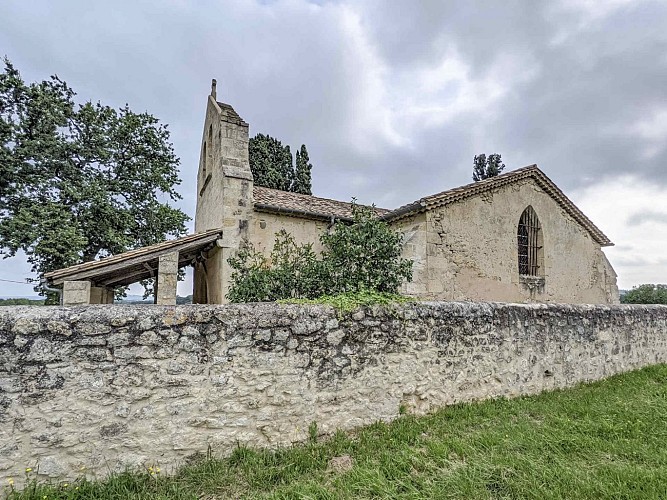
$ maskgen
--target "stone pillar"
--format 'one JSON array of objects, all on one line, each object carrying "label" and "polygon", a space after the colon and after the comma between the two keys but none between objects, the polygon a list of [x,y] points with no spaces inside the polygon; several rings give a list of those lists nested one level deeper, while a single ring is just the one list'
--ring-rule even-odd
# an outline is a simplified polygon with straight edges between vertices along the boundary
[{"label": "stone pillar", "polygon": [[158,270],[158,274],[156,282],[157,288],[155,292],[156,296],[155,303],[159,305],[175,305],[176,301],[178,266],[179,252],[173,252],[159,257]]},{"label": "stone pillar", "polygon": [[113,289],[104,287],[91,287],[90,292],[90,304],[113,304],[114,300],[114,293]]},{"label": "stone pillar", "polygon": [[206,262],[199,262],[194,265],[193,302],[195,304],[204,304],[208,303],[207,283]]},{"label": "stone pillar", "polygon": [[207,270],[206,278],[207,300],[207,304],[222,304],[226,303],[226,295],[228,288],[228,284],[226,287],[226,275],[225,271],[226,259],[230,255],[224,251],[227,249],[216,247],[208,252],[208,258],[206,262]]},{"label": "stone pillar", "polygon": [[64,281],[63,286],[62,302],[64,306],[71,306],[88,305],[91,301],[91,283],[88,281]]}]

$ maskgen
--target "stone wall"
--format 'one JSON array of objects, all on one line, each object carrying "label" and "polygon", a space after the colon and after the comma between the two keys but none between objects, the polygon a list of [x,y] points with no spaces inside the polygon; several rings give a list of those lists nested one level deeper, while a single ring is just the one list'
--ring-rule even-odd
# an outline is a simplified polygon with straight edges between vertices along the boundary
[{"label": "stone wall", "polygon": [[667,361],[667,306],[588,306],[449,302],[408,304],[395,309],[371,308],[340,316],[329,307],[264,304],[217,306],[91,306],[74,308],[24,307],[0,308],[0,480],[12,475],[18,482],[26,466],[38,469],[41,477],[73,479],[84,471],[99,477],[125,466],[160,464],[166,470],[211,447],[215,453],[226,454],[239,442],[254,446],[277,446],[304,439],[313,420],[324,433],[397,417],[401,404],[418,414],[459,401],[534,393]]}]

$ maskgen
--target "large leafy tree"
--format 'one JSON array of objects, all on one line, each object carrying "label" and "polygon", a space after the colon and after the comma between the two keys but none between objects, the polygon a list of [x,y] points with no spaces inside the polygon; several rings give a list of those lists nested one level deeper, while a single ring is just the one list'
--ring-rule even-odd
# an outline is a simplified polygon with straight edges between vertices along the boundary
[{"label": "large leafy tree", "polygon": [[502,162],[501,155],[499,154],[491,154],[487,158],[485,154],[481,154],[474,157],[473,172],[473,181],[476,182],[499,175],[504,170],[505,166]]},{"label": "large leafy tree", "polygon": [[0,74],[0,251],[5,258],[14,256],[20,249],[25,253],[34,273],[41,275],[49,271],[162,241],[169,237],[184,234],[188,216],[168,203],[180,198],[174,187],[180,183],[178,176],[179,159],[175,155],[167,127],[148,113],[134,113],[126,106],[117,110],[99,103],[75,104],[73,90],[55,75],[46,81],[27,84],[6,58],[4,72]]},{"label": "large leafy tree", "polygon": [[283,145],[281,141],[271,136],[259,133],[249,140],[249,161],[255,185],[281,190],[307,194],[311,194],[311,174],[312,166],[309,162],[309,157],[304,144],[296,154],[296,167],[293,163],[293,158],[289,145]]}]

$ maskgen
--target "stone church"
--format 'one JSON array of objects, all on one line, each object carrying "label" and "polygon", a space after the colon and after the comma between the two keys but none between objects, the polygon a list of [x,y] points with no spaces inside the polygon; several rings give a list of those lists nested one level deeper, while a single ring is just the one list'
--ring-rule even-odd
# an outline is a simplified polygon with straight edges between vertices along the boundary
[{"label": "stone church", "polygon": [[[613,304],[619,302],[616,275],[601,248],[613,244],[563,193],[535,164],[499,176],[427,196],[393,210],[376,209],[377,215],[405,237],[403,256],[413,261],[413,281],[403,285],[403,293],[425,300],[434,300]],[[297,243],[312,243],[318,251],[320,233],[329,229],[334,221],[352,222],[351,203],[254,186],[248,155],[248,125],[231,106],[217,101],[214,82],[207,104],[197,181],[197,201],[194,234],[44,274],[46,282],[61,291],[64,305],[113,304],[115,289],[149,278],[155,278],[154,300],[158,304],[176,304],[177,273],[182,267],[194,266],[193,302],[218,304],[226,302],[231,270],[227,262],[247,240],[266,254],[271,250],[276,232],[284,229],[293,235]]]},{"label": "stone church", "polygon": [[[619,302],[616,274],[600,247],[613,244],[535,164],[496,177],[430,195],[393,210],[377,209],[378,216],[404,235],[404,256],[414,261],[413,281],[404,285],[403,293],[427,300],[452,300],[610,304]],[[198,173],[195,233],[221,229],[222,236],[203,258],[196,259],[194,280],[194,303],[224,303],[229,284],[230,270],[227,261],[246,239],[263,252],[270,252],[276,232],[285,228],[299,243],[312,242],[317,250],[320,234],[328,229],[334,220],[351,221],[351,205],[345,202],[254,186],[248,158],[249,126],[231,106],[216,100],[215,82],[207,103]]]}]

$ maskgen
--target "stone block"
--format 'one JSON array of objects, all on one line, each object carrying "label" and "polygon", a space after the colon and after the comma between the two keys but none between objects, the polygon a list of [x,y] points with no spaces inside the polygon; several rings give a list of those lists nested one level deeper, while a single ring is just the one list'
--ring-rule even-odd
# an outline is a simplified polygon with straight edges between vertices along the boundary
[{"label": "stone block", "polygon": [[104,287],[90,287],[90,304],[113,304],[114,300],[114,293],[113,289],[108,288]]},{"label": "stone block", "polygon": [[88,281],[65,281],[63,284],[63,291],[62,300],[64,306],[72,306],[87,305],[91,303],[91,283]]}]

